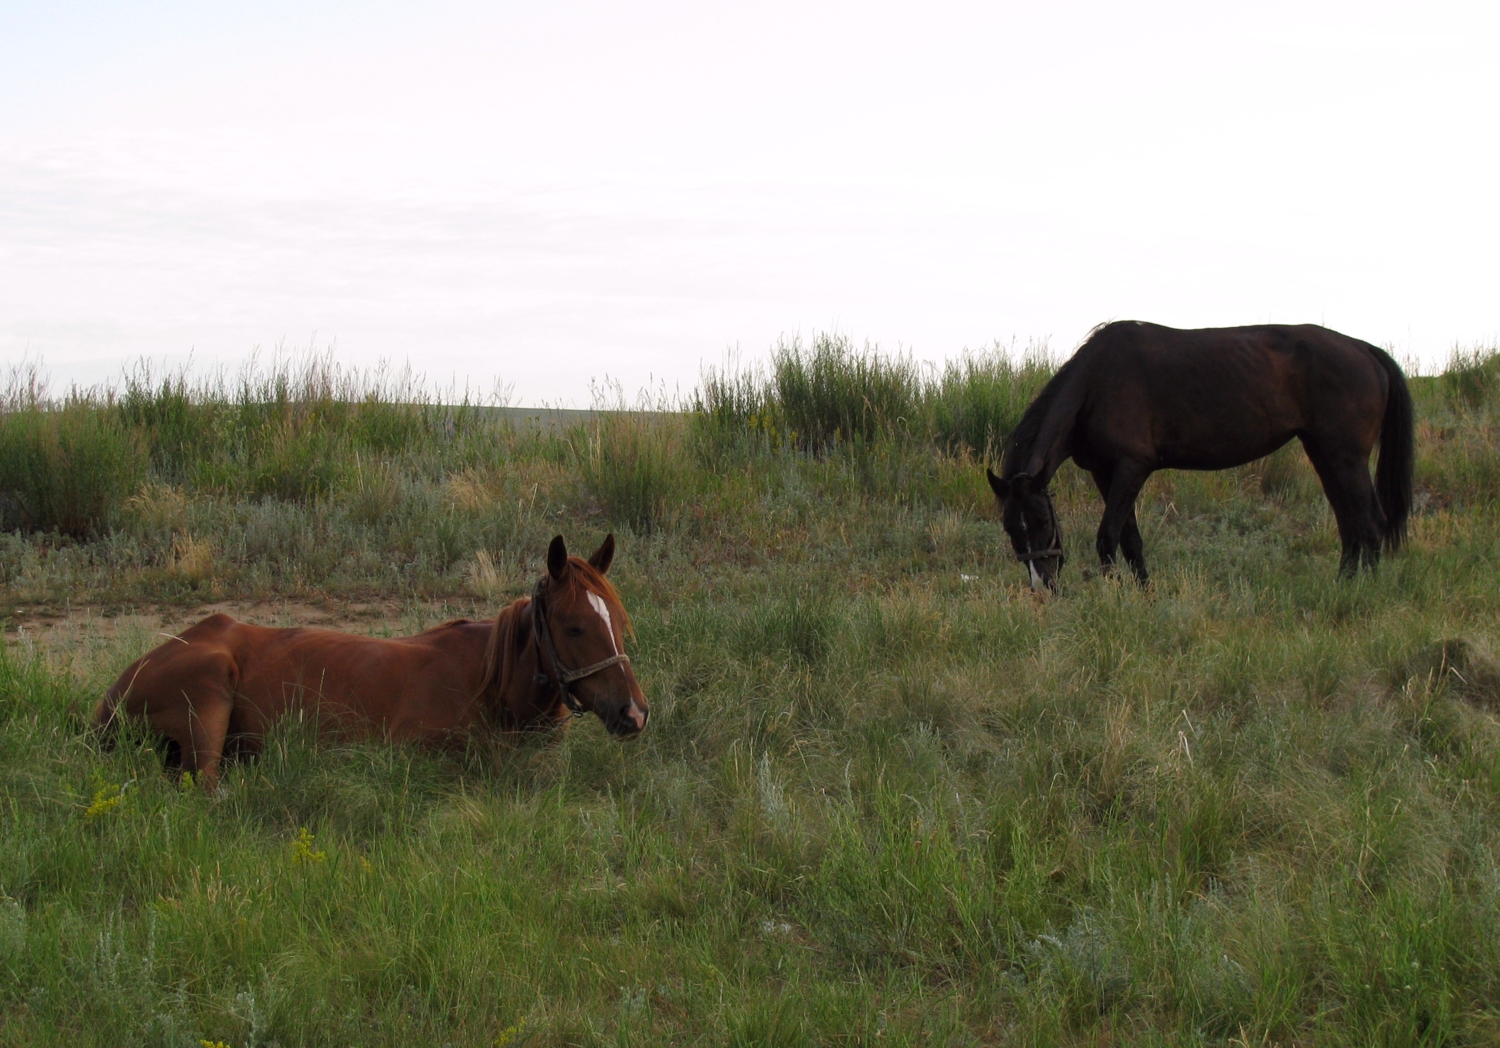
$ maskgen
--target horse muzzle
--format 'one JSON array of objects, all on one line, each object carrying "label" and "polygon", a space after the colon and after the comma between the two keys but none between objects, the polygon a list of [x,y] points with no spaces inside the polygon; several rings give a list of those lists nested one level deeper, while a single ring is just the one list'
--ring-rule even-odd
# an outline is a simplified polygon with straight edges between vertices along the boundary
[{"label": "horse muzzle", "polygon": [[1044,590],[1056,592],[1058,584],[1058,579],[1064,560],[1062,551],[1055,549],[1031,553],[1019,554],[1018,558],[1027,568],[1031,591],[1038,592]]},{"label": "horse muzzle", "polygon": [[617,737],[624,738],[634,737],[643,731],[649,719],[649,709],[632,699],[607,714],[601,714],[601,719],[609,732]]}]

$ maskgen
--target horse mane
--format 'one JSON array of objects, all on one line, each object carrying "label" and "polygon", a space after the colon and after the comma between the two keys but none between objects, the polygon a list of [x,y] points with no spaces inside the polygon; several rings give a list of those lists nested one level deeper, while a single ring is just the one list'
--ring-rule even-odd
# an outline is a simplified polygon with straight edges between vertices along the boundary
[{"label": "horse mane", "polygon": [[519,654],[519,626],[522,611],[530,602],[531,597],[522,597],[503,608],[495,619],[486,648],[479,687],[473,698],[479,699],[489,692],[498,688],[501,682],[513,674],[515,662]]},{"label": "horse mane", "polygon": [[[513,675],[515,663],[524,647],[524,639],[520,629],[522,614],[532,601],[530,595],[517,599],[500,611],[495,620],[487,646],[477,698],[494,689]],[[586,561],[577,557],[569,557],[570,568],[560,586],[559,594],[568,594],[580,589],[597,594],[619,608],[622,618],[622,631],[634,637],[633,625],[616,590],[606,577]]]},{"label": "horse mane", "polygon": [[1031,458],[1045,422],[1075,376],[1080,372],[1085,350],[1089,348],[1095,338],[1107,325],[1102,324],[1095,327],[1071,357],[1063,363],[1024,412],[1019,422],[1007,439],[1001,470],[1002,478],[1009,479],[1020,470],[1020,465]]}]

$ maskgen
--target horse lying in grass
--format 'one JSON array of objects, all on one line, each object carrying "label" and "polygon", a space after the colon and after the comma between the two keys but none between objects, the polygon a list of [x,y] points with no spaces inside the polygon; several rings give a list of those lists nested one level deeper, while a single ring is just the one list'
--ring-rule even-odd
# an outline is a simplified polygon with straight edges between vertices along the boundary
[{"label": "horse lying in grass", "polygon": [[414,636],[388,640],[306,628],[272,629],[241,623],[222,613],[210,616],[129,665],[95,711],[95,723],[108,739],[121,717],[140,719],[168,741],[168,758],[208,789],[216,788],[225,753],[256,752],[274,721],[294,710],[309,711],[322,733],[372,735],[393,741],[453,742],[476,729],[518,730],[559,724],[574,715],[593,711],[616,736],[634,736],[644,729],[650,710],[622,647],[629,617],[606,576],[616,548],[612,534],[587,561],[569,556],[561,535],[553,539],[547,552],[547,569],[532,593],[508,605],[493,622],[452,621]]},{"label": "horse lying in grass", "polygon": [[[1062,537],[1047,484],[1068,458],[1090,473],[1106,505],[1095,543],[1101,565],[1109,572],[1120,547],[1138,579],[1149,579],[1134,504],[1148,476],[1158,469],[1218,470],[1245,464],[1275,451],[1294,437],[1300,439],[1334,512],[1342,544],[1341,575],[1377,565],[1382,547],[1394,551],[1402,544],[1411,503],[1414,450],[1412,401],[1400,368],[1389,355],[1369,344],[1315,325],[1179,330],[1141,322],[1117,322],[1098,327],[1031,403],[1007,444],[1000,476],[986,470],[1012,545],[1029,572],[1032,588],[1055,588],[1063,562]],[[1369,456],[1379,436],[1380,452],[1374,485],[1369,475]]]}]

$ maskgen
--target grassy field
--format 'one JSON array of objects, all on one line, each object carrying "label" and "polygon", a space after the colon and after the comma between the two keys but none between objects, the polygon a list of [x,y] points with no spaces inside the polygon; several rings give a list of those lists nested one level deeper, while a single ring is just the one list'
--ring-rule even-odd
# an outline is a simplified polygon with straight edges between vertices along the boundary
[{"label": "grassy field", "polygon": [[[1031,595],[1001,536],[981,466],[1051,369],[1045,359],[975,354],[934,372],[833,339],[780,346],[763,369],[709,374],[679,412],[603,414],[569,429],[530,429],[396,375],[341,372],[325,358],[204,382],[137,371],[116,389],[51,398],[32,375],[14,375],[0,415],[0,620],[0,1045],[1091,1045],[1475,1045],[1500,1043],[1500,719],[1500,358],[1460,353],[1444,374],[1418,380],[1418,496],[1409,549],[1358,581],[1338,582],[1335,527],[1310,471],[1295,448],[1234,472],[1156,476],[1139,504],[1154,587],[1102,578],[1091,565],[1098,499],[1070,465],[1056,485],[1070,559],[1058,598]],[[122,666],[158,641],[158,625],[209,603],[338,608],[374,600],[391,610],[366,628],[391,634],[457,615],[486,616],[528,588],[553,533],[591,549],[608,529],[622,537],[614,575],[639,632],[630,650],[654,711],[645,737],[622,745],[589,720],[552,739],[478,740],[462,758],[386,746],[318,747],[301,724],[284,723],[261,759],[233,767],[218,800],[166,778],[148,737],[100,753],[84,729],[88,710]],[[82,608],[91,624],[50,634],[36,623]]]}]

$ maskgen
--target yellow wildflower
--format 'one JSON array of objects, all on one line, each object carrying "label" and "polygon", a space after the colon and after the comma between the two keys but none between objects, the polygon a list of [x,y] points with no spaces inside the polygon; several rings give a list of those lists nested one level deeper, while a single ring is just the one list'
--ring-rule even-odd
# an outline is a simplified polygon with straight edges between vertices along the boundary
[{"label": "yellow wildflower", "polygon": [[315,836],[304,826],[291,846],[291,861],[295,864],[305,863],[311,864],[326,862],[327,852],[314,849]]},{"label": "yellow wildflower", "polygon": [[226,1042],[201,1039],[200,1042],[201,1048],[231,1048]]},{"label": "yellow wildflower", "polygon": [[123,786],[114,784],[103,784],[95,793],[90,804],[85,810],[83,814],[84,819],[91,822],[120,807],[123,799]]},{"label": "yellow wildflower", "polygon": [[524,1036],[528,1020],[524,1017],[516,1023],[502,1030],[496,1041],[496,1048],[506,1048],[510,1045],[515,1044]]}]

